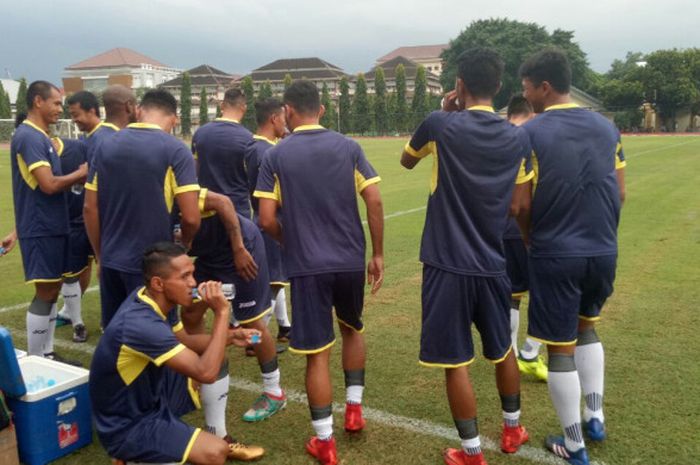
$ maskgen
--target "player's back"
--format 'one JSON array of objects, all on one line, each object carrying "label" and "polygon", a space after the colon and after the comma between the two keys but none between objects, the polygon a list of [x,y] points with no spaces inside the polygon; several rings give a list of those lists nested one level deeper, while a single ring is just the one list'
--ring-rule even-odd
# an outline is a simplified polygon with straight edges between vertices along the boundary
[{"label": "player's back", "polygon": [[252,134],[244,126],[233,120],[220,118],[201,127],[194,135],[192,143],[192,150],[198,162],[198,173],[201,186],[220,194],[228,196],[234,204],[237,211],[246,217],[250,217],[250,208],[247,175],[245,165],[245,152],[252,139]]},{"label": "player's back", "polygon": [[529,134],[532,143],[536,180],[532,206],[532,240],[531,252],[533,256],[561,256],[582,257],[615,254],[617,250],[616,239],[620,208],[619,188],[617,183],[616,168],[624,159],[621,150],[619,132],[609,121],[597,113],[570,105],[564,105],[547,110],[523,126]]},{"label": "player's back", "polygon": [[86,157],[89,164],[91,162],[97,147],[103,140],[112,136],[119,131],[118,127],[111,123],[102,122],[88,134],[85,140],[86,148]]}]

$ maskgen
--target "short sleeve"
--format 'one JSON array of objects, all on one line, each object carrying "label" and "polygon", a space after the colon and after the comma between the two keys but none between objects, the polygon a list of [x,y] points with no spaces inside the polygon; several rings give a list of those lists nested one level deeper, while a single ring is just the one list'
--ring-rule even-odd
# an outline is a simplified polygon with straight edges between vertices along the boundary
[{"label": "short sleeve", "polygon": [[274,154],[273,150],[271,148],[263,158],[258,174],[258,178],[255,190],[253,194],[255,198],[265,198],[275,200],[280,202],[281,198],[280,191],[279,179],[273,168]]},{"label": "short sleeve", "polygon": [[171,327],[173,334],[184,329],[184,326],[181,320],[180,320],[178,308],[176,307],[171,310],[168,314],[166,320]]},{"label": "short sleeve", "polygon": [[144,321],[142,325],[138,325],[138,332],[133,325],[129,330],[124,330],[124,344],[129,349],[145,355],[148,359],[156,365],[160,366],[185,349],[185,346],[179,342],[174,333],[169,320],[163,320],[154,313],[154,320]]},{"label": "short sleeve", "polygon": [[88,168],[89,168],[86,182],[84,188],[93,191],[98,191],[98,172],[101,158],[102,148],[102,144],[98,143],[93,149],[91,154],[88,153],[89,160],[90,160]]},{"label": "short sleeve", "polygon": [[434,112],[425,119],[417,128],[408,144],[405,147],[404,151],[412,156],[419,158],[423,158],[431,154],[436,152],[434,135],[432,130],[433,122],[437,117],[438,112]]},{"label": "short sleeve", "polygon": [[520,128],[519,129],[521,136],[521,161],[516,180],[516,184],[523,184],[535,179],[535,173],[533,169],[533,164],[534,152],[532,149],[530,142],[529,137],[525,131]]},{"label": "short sleeve", "polygon": [[245,155],[245,163],[248,181],[249,193],[253,194],[256,188],[260,162],[259,144],[254,141],[251,141],[248,146]]},{"label": "short sleeve", "polygon": [[359,144],[352,142],[355,146],[356,155],[355,176],[356,188],[358,193],[362,192],[367,186],[381,182],[381,179],[369,162]]},{"label": "short sleeve", "polygon": [[174,153],[171,167],[173,171],[175,180],[174,193],[176,195],[193,191],[199,191],[194,160],[184,144],[178,143]]},{"label": "short sleeve", "polygon": [[615,169],[621,169],[625,167],[626,166],[626,162],[624,154],[623,147],[620,140],[619,139],[616,147],[615,160]]},{"label": "short sleeve", "polygon": [[17,154],[23,161],[27,168],[27,172],[30,173],[37,168],[44,166],[51,167],[51,153],[54,149],[50,141],[37,133],[37,137],[22,137],[21,141],[18,147]]}]

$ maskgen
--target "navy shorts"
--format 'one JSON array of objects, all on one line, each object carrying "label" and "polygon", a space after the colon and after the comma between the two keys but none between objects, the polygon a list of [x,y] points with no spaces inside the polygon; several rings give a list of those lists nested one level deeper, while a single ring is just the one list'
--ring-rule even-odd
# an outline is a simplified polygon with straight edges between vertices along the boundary
[{"label": "navy shorts", "polygon": [[526,247],[522,239],[504,239],[504,249],[506,260],[506,271],[511,283],[511,291],[512,297],[517,298],[521,297],[529,288],[528,263],[528,256]]},{"label": "navy shorts", "polygon": [[45,282],[60,282],[67,271],[69,248],[69,236],[66,235],[41,237],[21,238],[19,244],[23,263],[25,278],[25,283],[29,284]]},{"label": "navy shorts", "polygon": [[270,285],[288,285],[289,283],[283,261],[282,256],[281,247],[279,243],[263,232],[262,234],[265,246],[270,280]]},{"label": "navy shorts", "polygon": [[70,236],[68,262],[68,274],[71,276],[76,276],[83,272],[87,267],[90,259],[94,254],[85,229],[84,225],[80,224],[81,225],[71,225]]},{"label": "navy shorts", "polygon": [[598,320],[601,309],[608,297],[612,294],[616,268],[616,255],[584,258],[571,257],[561,258],[530,258],[529,265],[531,289],[528,316],[528,335],[545,343],[564,345],[573,343],[577,340],[578,319],[593,321]]},{"label": "navy shorts", "polygon": [[474,351],[471,328],[473,322],[481,336],[484,357],[495,363],[502,362],[511,350],[510,319],[510,286],[507,276],[484,277],[457,274],[424,264],[422,291],[422,326],[419,361],[422,365],[446,368],[455,368],[468,365],[474,360]]},{"label": "navy shorts", "polygon": [[105,329],[120,306],[133,290],[144,285],[144,279],[142,273],[130,273],[110,268],[106,266],[101,266],[99,275],[100,285],[101,311],[101,327]]},{"label": "navy shorts", "polygon": [[179,417],[200,407],[198,393],[192,389],[191,381],[186,377],[177,373],[166,367],[163,372],[165,377],[163,390],[165,398],[158,410],[140,419],[131,426],[124,439],[118,443],[108,445],[109,438],[105,443],[109,455],[120,460],[147,463],[184,463],[187,459],[190,451],[201,430],[186,424]]},{"label": "navy shorts", "polygon": [[271,303],[272,297],[269,285],[269,277],[267,265],[263,249],[263,254],[251,253],[258,266],[258,273],[256,279],[247,282],[240,277],[233,266],[224,267],[220,266],[208,266],[207,262],[201,258],[195,259],[195,267],[194,276],[197,283],[208,281],[220,281],[224,283],[232,283],[235,287],[235,295],[232,305],[232,317],[240,324],[252,323],[271,311]]},{"label": "navy shorts", "polygon": [[296,353],[305,354],[311,354],[321,352],[334,344],[335,336],[333,325],[333,306],[339,323],[358,332],[364,332],[362,317],[364,299],[365,271],[350,272],[327,273],[290,278],[291,286],[291,304],[293,321],[290,334],[290,350]]}]

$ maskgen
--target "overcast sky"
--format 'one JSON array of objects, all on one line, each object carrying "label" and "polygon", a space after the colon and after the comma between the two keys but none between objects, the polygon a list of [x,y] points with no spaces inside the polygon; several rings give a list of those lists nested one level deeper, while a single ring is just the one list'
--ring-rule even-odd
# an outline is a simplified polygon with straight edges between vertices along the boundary
[{"label": "overcast sky", "polygon": [[700,47],[700,2],[695,0],[639,1],[617,0],[598,1],[496,0],[487,1],[451,0],[424,1],[410,0],[359,0],[338,2],[315,0],[199,0],[122,0],[115,2],[100,2],[93,0],[63,0],[59,2],[0,0],[1,36],[0,42],[0,71],[4,79],[10,71],[13,78],[48,79],[59,83],[64,67],[115,47],[131,48],[173,67],[186,69],[206,62],[227,72],[243,74],[278,58],[317,56],[337,65],[350,74],[370,70],[376,58],[399,46],[446,43],[476,19],[502,17],[541,24],[551,31],[557,28],[575,31],[575,38],[586,53],[593,69],[604,73],[614,59],[624,57],[627,51],[647,52],[662,48]]}]

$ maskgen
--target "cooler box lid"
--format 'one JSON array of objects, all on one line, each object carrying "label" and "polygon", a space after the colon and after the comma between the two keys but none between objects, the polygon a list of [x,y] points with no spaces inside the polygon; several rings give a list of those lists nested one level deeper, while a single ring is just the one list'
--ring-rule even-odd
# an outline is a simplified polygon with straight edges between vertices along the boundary
[{"label": "cooler box lid", "polygon": [[8,397],[22,397],[27,393],[24,381],[19,366],[16,353],[13,345],[11,335],[7,329],[0,326],[0,388]]}]

